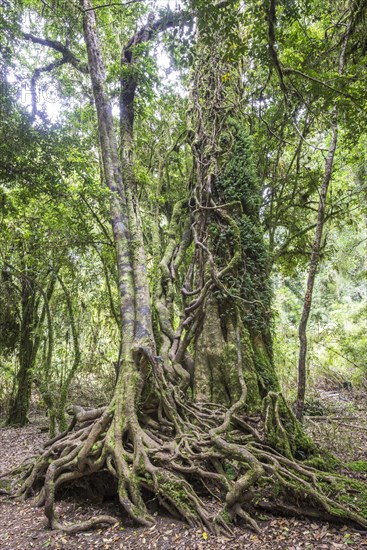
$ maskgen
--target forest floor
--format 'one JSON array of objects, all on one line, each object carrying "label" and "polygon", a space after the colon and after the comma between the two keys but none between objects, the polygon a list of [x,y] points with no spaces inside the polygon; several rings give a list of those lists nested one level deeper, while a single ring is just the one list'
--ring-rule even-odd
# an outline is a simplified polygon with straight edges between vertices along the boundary
[{"label": "forest floor", "polygon": [[[359,533],[344,525],[336,526],[321,522],[261,515],[259,519],[263,531],[259,536],[240,525],[235,526],[233,536],[216,537],[203,531],[190,528],[186,524],[158,513],[156,524],[151,528],[136,527],[129,521],[123,521],[107,529],[72,535],[47,530],[43,509],[33,508],[29,502],[16,502],[0,497],[0,550],[62,549],[69,550],[115,549],[200,550],[204,549],[225,550],[252,548],[288,550],[309,549],[341,549],[346,548],[367,549],[367,535]],[[367,455],[367,402],[365,394],[342,393],[319,390],[317,399],[337,420],[313,417],[307,421],[307,425],[316,442],[321,443],[345,462],[366,459]],[[37,419],[24,429],[4,428],[0,430],[0,473],[7,471],[38,452],[48,437],[40,428],[45,425],[45,420]],[[66,495],[58,505],[58,511],[63,522],[81,520],[96,514],[105,513],[118,516],[118,505],[112,501],[99,504],[75,498],[75,495]],[[355,474],[360,478],[367,478],[367,474]]]}]

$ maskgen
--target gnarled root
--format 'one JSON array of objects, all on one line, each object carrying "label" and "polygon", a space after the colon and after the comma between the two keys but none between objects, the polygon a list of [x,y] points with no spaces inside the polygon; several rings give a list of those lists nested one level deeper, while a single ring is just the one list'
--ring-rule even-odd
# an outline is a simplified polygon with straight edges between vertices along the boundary
[{"label": "gnarled root", "polygon": [[[192,526],[201,526],[212,532],[228,530],[231,522],[237,517],[244,521],[252,530],[260,531],[254,516],[256,509],[265,509],[310,515],[330,519],[339,519],[367,529],[367,518],[354,506],[348,504],[348,490],[357,490],[367,500],[366,486],[339,476],[318,471],[293,459],[294,439],[287,443],[288,431],[295,418],[288,418],[284,399],[276,394],[269,395],[264,404],[265,435],[261,435],[243,415],[243,403],[237,404],[226,410],[207,404],[190,403],[168,379],[162,363],[141,349],[138,370],[136,361],[126,365],[118,380],[114,397],[109,406],[92,412],[76,410],[73,420],[67,431],[46,444],[44,453],[37,459],[17,495],[24,498],[36,494],[37,504],[44,507],[50,527],[73,533],[99,525],[116,523],[117,519],[109,516],[100,516],[79,524],[64,525],[59,522],[55,508],[55,498],[60,488],[81,478],[91,479],[99,472],[107,472],[117,480],[117,494],[121,506],[132,519],[143,525],[151,525],[154,521],[147,508],[142,496],[142,488],[154,494],[159,503],[174,515],[183,518]],[[153,384],[155,391],[155,405],[143,405],[143,378]],[[201,493],[212,496],[222,504],[220,510],[210,511]],[[272,440],[268,433],[276,434]]]}]

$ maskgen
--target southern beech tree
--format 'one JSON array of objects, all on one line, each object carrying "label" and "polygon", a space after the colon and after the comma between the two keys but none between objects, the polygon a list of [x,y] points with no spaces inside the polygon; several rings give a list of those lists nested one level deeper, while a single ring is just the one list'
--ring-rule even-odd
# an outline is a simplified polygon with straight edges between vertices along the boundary
[{"label": "southern beech tree", "polygon": [[[313,467],[326,466],[280,393],[273,361],[272,344],[270,270],[260,222],[261,191],[255,173],[251,143],[242,111],[244,67],[240,49],[232,56],[231,43],[243,40],[247,30],[241,26],[241,6],[227,2],[193,2],[181,13],[152,14],[119,52],[120,125],[117,133],[106,74],[106,53],[101,41],[100,13],[106,8],[94,6],[90,0],[81,0],[76,11],[80,15],[96,112],[103,181],[110,191],[110,215],[116,252],[121,330],[121,346],[117,381],[111,402],[96,410],[84,410],[76,406],[70,426],[46,444],[44,453],[29,468],[18,494],[26,497],[36,494],[37,503],[44,508],[50,527],[73,533],[100,524],[115,523],[116,517],[100,516],[79,524],[63,525],[58,518],[55,500],[61,488],[83,478],[93,486],[101,475],[109,475],[123,511],[139,524],[150,525],[155,522],[143,498],[152,494],[171,514],[212,531],[225,529],[238,515],[254,530],[260,529],[253,515],[260,509],[346,521],[367,528],[367,515],[348,501],[349,490],[366,495],[365,485]],[[180,198],[171,209],[170,221],[164,235],[159,216],[149,222],[153,235],[145,235],[140,184],[135,161],[134,119],[141,74],[138,57],[146,54],[159,32],[195,20],[188,58],[190,64],[187,139],[192,151],[192,174],[189,181],[182,181]],[[80,67],[81,61],[62,43],[50,40],[32,41],[59,52],[65,62]],[[213,495],[219,504],[213,513],[204,496]]]}]

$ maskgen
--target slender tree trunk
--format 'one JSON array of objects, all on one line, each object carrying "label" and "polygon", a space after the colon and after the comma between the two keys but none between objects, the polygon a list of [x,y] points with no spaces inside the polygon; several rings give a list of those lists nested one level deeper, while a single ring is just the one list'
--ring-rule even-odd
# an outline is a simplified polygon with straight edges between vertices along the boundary
[{"label": "slender tree trunk", "polygon": [[23,426],[27,424],[28,420],[28,413],[31,394],[33,372],[37,351],[35,348],[35,337],[34,333],[37,321],[36,314],[35,288],[33,280],[27,277],[22,277],[21,282],[22,291],[21,304],[22,317],[20,329],[19,352],[19,370],[17,376],[17,384],[16,393],[12,401],[7,422],[11,425]]},{"label": "slender tree trunk", "polygon": [[56,409],[55,414],[58,424],[59,431],[64,431],[67,426],[65,415],[65,408],[67,400],[68,392],[71,383],[78,369],[81,359],[81,352],[79,342],[79,335],[75,319],[71,296],[66,286],[61,277],[58,277],[59,282],[63,290],[65,297],[69,318],[73,343],[74,352],[73,363],[66,377],[61,386]]},{"label": "slender tree trunk", "polygon": [[334,157],[337,145],[338,127],[335,111],[332,132],[332,136],[327,158],[323,183],[320,192],[317,223],[314,241],[313,242],[305,295],[303,305],[301,320],[299,326],[299,335],[300,347],[298,365],[298,388],[296,410],[296,416],[300,421],[303,416],[306,387],[306,369],[307,347],[307,326],[312,304],[313,290],[317,271],[319,263],[320,249],[323,231],[326,204],[329,185],[332,175]]},{"label": "slender tree trunk", "polygon": [[[338,109],[335,104],[332,114],[331,140],[325,165],[324,177],[320,192],[316,230],[312,248],[307,280],[306,291],[304,299],[302,313],[299,328],[299,338],[300,346],[298,364],[298,384],[296,408],[296,416],[301,421],[303,417],[305,400],[307,371],[306,367],[307,353],[307,326],[312,304],[313,293],[314,285],[320,258],[320,250],[324,225],[328,191],[332,175],[334,160],[338,139]],[[340,76],[344,73],[345,57],[351,26],[351,20],[347,28],[342,44],[339,60],[338,72]]]},{"label": "slender tree trunk", "polygon": [[110,206],[113,232],[116,250],[118,272],[121,318],[122,344],[122,360],[129,358],[134,339],[135,317],[135,298],[133,274],[133,267],[131,254],[129,224],[126,191],[122,176],[117,143],[113,122],[111,105],[105,89],[105,69],[101,54],[97,36],[95,16],[90,0],[81,0],[81,5],[84,11],[83,21],[85,41],[87,49],[89,67],[98,119],[98,130],[100,142],[105,180],[111,192],[111,201]]},{"label": "slender tree trunk", "polygon": [[54,292],[58,269],[53,272],[46,291],[44,291],[39,285],[38,290],[43,298],[43,304],[37,325],[37,332],[35,336],[35,347],[38,351],[42,341],[41,330],[46,319],[47,326],[47,340],[44,344],[44,349],[41,367],[39,371],[39,376],[34,377],[34,382],[39,391],[46,406],[49,419],[49,432],[51,436],[55,435],[54,396],[52,390],[52,371],[51,373],[54,344],[54,337],[53,322],[50,307],[50,302]]},{"label": "slender tree trunk", "polygon": [[[131,74],[126,78],[122,78],[120,82],[120,160],[122,169],[124,173],[130,235],[132,263],[134,276],[135,302],[135,340],[147,344],[153,349],[155,348],[153,333],[150,297],[146,257],[143,238],[143,231],[140,211],[138,187],[134,172],[134,131],[135,97],[137,85],[136,77],[133,73],[134,55],[130,47],[123,50],[121,59],[122,69],[127,67]],[[147,42],[151,33],[152,16],[149,16],[147,24],[144,31],[139,38],[139,42]]]}]

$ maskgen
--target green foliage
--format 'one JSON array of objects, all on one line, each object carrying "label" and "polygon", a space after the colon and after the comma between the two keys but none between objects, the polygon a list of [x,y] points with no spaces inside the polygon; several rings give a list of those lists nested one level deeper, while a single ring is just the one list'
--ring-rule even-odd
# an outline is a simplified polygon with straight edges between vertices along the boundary
[{"label": "green foliage", "polygon": [[0,286],[0,353],[12,353],[16,348],[19,332],[19,313],[18,309],[19,305],[16,294],[16,289],[13,285],[11,278],[5,268],[1,273]]},{"label": "green foliage", "polygon": [[[365,249],[363,212],[356,211],[353,225],[346,223],[331,226],[328,236],[328,243],[318,275],[318,283],[315,289],[309,329],[308,368],[310,387],[320,381],[328,388],[338,390],[344,381],[351,381],[354,387],[362,386],[365,382],[366,372],[365,366],[366,336],[363,324],[366,316],[365,295]],[[275,304],[277,330],[275,336],[275,359],[283,388],[292,398],[295,385],[295,366],[297,362],[297,330],[303,297],[302,292],[305,276],[304,271],[298,270],[290,277],[285,277],[278,273],[274,275],[275,285]],[[321,403],[318,396],[312,396],[312,389],[307,399],[307,414],[327,414],[328,410],[325,403]]]},{"label": "green foliage", "polygon": [[320,401],[321,400],[315,397],[311,396],[305,401],[304,412],[304,414],[310,416],[322,416],[327,415],[329,411],[326,405]]}]

